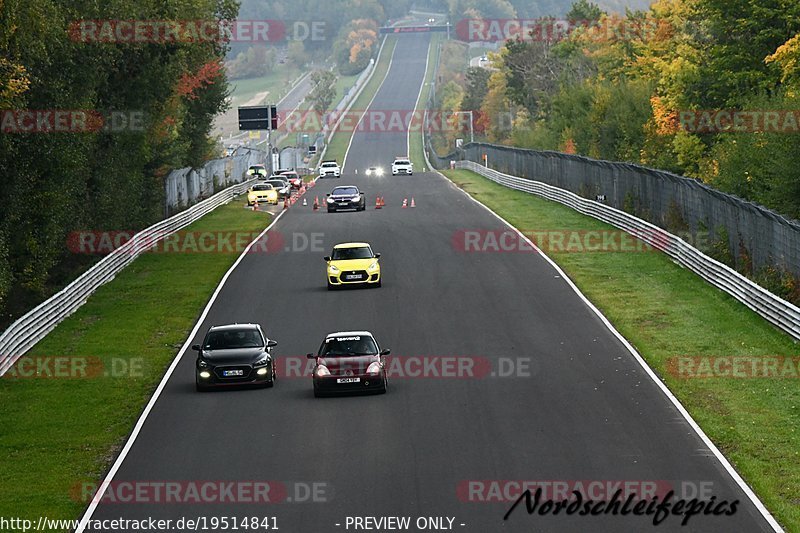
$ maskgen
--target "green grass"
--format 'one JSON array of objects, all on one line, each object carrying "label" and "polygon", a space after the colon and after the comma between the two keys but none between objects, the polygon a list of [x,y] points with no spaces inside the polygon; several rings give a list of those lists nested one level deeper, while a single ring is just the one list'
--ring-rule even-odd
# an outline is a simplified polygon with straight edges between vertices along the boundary
[{"label": "green grass", "polygon": [[[350,109],[363,112],[371,101],[373,97],[379,89],[388,70],[391,56],[392,57],[397,40],[395,36],[388,36],[383,51],[377,63],[375,72],[367,85],[353,104]],[[336,131],[327,148],[325,155],[325,159],[332,160],[334,159],[342,165],[353,131]]]},{"label": "green grass", "polygon": [[[678,356],[797,356],[800,352],[798,344],[739,302],[657,252],[621,253],[602,252],[570,253],[547,252],[566,272],[581,290],[633,345],[668,386],[776,517],[788,531],[800,531],[800,381],[796,379],[758,378],[724,378],[690,379],[678,377],[669,371],[670,360]],[[446,171],[446,175],[467,192],[488,206],[520,230],[599,230],[611,227],[556,203],[525,193],[505,188],[469,171]]]},{"label": "green grass", "polygon": [[[78,482],[98,483],[110,465],[139,415],[223,275],[239,255],[241,248],[227,253],[150,253],[139,257],[110,283],[102,287],[74,314],[63,322],[30,352],[29,356],[64,356],[97,358],[107,368],[112,364],[136,365],[136,371],[116,376],[78,379],[0,378],[0,486],[0,516],[34,519],[40,516],[65,519],[77,518],[86,504],[77,500],[73,492]],[[185,231],[260,233],[270,222],[270,215],[245,210],[241,198],[221,207],[190,226]]]},{"label": "green grass", "polygon": [[272,72],[267,75],[255,78],[251,78],[231,80],[229,83],[234,101],[233,105],[242,105],[260,92],[268,91],[267,101],[276,102],[283,98],[291,87],[291,83],[300,76],[301,72],[296,66],[287,63],[282,65],[278,64]]},{"label": "green grass", "polygon": [[[426,110],[431,90],[430,82],[433,78],[436,65],[435,60],[437,47],[443,38],[440,34],[434,34],[431,40],[431,44],[429,50],[429,59],[424,82],[420,96],[417,109],[422,110]],[[421,134],[413,128],[409,141],[409,156],[414,164],[416,169],[423,171],[427,170],[423,150],[423,139]],[[421,123],[416,125],[420,127]]]}]

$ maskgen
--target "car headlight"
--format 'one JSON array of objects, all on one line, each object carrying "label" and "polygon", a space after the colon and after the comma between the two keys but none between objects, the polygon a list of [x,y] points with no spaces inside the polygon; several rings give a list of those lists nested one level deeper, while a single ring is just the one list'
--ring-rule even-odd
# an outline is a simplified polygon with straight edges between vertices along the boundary
[{"label": "car headlight", "polygon": [[211,376],[210,372],[206,371],[201,371],[200,374],[199,374],[202,379],[209,379]]},{"label": "car headlight", "polygon": [[379,168],[379,169],[376,170],[376,174],[379,176],[382,176],[383,174],[383,170]]},{"label": "car headlight", "polygon": [[330,376],[331,374],[329,370],[326,366],[322,365],[318,365],[316,369],[315,370],[315,376],[320,377]]},{"label": "car headlight", "polygon": [[270,360],[269,356],[265,354],[264,356],[254,363],[254,366],[262,366],[268,364],[269,360]]},{"label": "car headlight", "polygon": [[376,270],[378,267],[378,262],[377,260],[371,264],[368,268],[368,270]]},{"label": "car headlight", "polygon": [[199,359],[197,364],[198,368],[207,369],[205,368],[210,368],[210,364],[206,361],[202,359]]},{"label": "car headlight", "polygon": [[333,273],[339,272],[339,270],[336,266],[332,265],[329,265],[329,271]]},{"label": "car headlight", "polygon": [[381,371],[381,366],[379,362],[373,362],[368,366],[366,370],[366,374],[373,375],[378,375]]}]

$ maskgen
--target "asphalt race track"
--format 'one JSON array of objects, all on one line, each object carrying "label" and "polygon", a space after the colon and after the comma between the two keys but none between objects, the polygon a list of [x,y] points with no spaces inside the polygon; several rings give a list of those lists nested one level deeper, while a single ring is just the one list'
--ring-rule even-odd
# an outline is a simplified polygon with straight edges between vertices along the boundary
[{"label": "asphalt race track", "polygon": [[[341,179],[321,179],[309,193],[309,208],[296,203],[268,233],[278,250],[248,254],[230,277],[207,316],[196,342],[211,324],[258,321],[279,344],[275,352],[284,368],[274,389],[194,392],[194,352],[187,352],[175,370],[113,481],[270,481],[288,491],[279,503],[100,503],[92,518],[275,517],[280,531],[290,533],[354,531],[346,517],[411,516],[413,532],[417,517],[452,517],[452,530],[479,533],[499,531],[765,531],[771,528],[727,472],[627,350],[542,256],[535,253],[466,253],[457,242],[461,231],[506,229],[503,223],[435,173],[367,178],[362,170],[376,164],[388,169],[394,156],[407,153],[405,132],[357,132]],[[734,516],[693,516],[685,527],[672,515],[655,528],[652,516],[527,515],[522,503],[506,522],[503,518],[513,501],[478,501],[489,493],[470,481],[503,483],[514,480],[574,483],[627,481],[677,489],[678,498],[692,499],[688,486],[708,491],[700,499],[740,500]],[[395,376],[386,395],[314,399],[310,378],[287,374],[287,363],[316,350],[327,332],[369,329],[398,362],[410,357],[425,361],[457,356],[491,364],[491,371],[440,378],[429,368],[416,377]],[[327,292],[323,258],[337,242],[365,239],[382,255],[383,288]],[[424,74],[428,35],[401,35],[390,72],[371,108],[380,110],[413,109]],[[367,212],[315,213],[310,205],[335,185],[354,183],[367,192]],[[301,488],[316,483],[323,489],[314,503]],[[416,208],[401,209],[402,199],[414,197]],[[385,209],[373,209],[377,195],[385,197]],[[514,362],[512,376],[502,376]]]}]

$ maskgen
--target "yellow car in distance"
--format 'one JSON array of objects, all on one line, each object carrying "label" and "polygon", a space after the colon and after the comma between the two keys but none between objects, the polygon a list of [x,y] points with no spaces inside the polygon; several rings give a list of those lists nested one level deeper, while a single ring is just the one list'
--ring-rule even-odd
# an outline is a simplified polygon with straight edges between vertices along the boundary
[{"label": "yellow car in distance", "polygon": [[381,271],[379,261],[380,255],[373,252],[370,245],[364,242],[352,242],[350,243],[341,243],[334,246],[332,255],[324,258],[327,264],[326,272],[327,278],[327,288],[331,290],[337,288],[354,285],[381,287]]},{"label": "yellow car in distance", "polygon": [[267,183],[256,183],[247,191],[247,202],[248,206],[253,206],[257,200],[258,203],[267,203],[277,205],[278,203],[278,191],[271,185]]}]

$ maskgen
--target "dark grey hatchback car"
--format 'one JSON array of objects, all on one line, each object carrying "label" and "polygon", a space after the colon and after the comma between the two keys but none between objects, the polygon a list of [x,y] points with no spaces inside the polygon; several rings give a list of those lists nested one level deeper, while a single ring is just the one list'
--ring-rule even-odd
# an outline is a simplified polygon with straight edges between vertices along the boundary
[{"label": "dark grey hatchback car", "polygon": [[271,350],[278,342],[266,338],[259,324],[234,324],[210,327],[202,344],[191,347],[198,352],[196,364],[196,387],[198,391],[205,391],[214,388],[236,386],[257,386],[270,387],[274,385],[276,372]]}]

